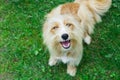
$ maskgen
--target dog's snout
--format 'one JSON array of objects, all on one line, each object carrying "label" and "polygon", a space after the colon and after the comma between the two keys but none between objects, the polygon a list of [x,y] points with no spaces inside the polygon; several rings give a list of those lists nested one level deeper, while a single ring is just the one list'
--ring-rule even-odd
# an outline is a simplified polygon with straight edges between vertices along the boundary
[{"label": "dog's snout", "polygon": [[67,40],[69,36],[67,35],[69,34],[64,34],[60,37],[62,37],[62,39]]}]

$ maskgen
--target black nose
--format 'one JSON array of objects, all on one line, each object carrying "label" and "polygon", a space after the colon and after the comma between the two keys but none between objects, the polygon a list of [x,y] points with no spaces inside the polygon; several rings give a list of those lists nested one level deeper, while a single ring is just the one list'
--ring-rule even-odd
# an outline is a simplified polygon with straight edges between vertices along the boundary
[{"label": "black nose", "polygon": [[69,34],[63,34],[62,37],[62,39],[67,40],[69,36],[67,35]]}]

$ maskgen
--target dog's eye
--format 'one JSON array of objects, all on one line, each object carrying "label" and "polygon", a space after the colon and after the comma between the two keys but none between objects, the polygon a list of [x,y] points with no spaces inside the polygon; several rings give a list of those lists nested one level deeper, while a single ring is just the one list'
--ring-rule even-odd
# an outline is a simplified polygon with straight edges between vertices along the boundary
[{"label": "dog's eye", "polygon": [[69,27],[73,25],[71,23],[67,23],[67,24],[65,25]]},{"label": "dog's eye", "polygon": [[52,29],[54,30],[58,28],[58,26],[54,26]]}]

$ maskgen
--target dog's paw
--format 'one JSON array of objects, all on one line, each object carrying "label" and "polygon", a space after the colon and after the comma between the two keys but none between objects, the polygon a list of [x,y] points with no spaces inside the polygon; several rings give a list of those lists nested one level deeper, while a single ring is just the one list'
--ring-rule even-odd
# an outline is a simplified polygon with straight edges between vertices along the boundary
[{"label": "dog's paw", "polygon": [[67,71],[67,72],[69,75],[74,77],[76,74],[76,67],[74,66],[68,66]]},{"label": "dog's paw", "polygon": [[50,59],[48,64],[50,65],[48,66],[54,66],[57,62],[57,60],[55,59]]},{"label": "dog's paw", "polygon": [[84,42],[89,45],[91,42],[91,37],[90,36],[86,36],[84,39]]}]

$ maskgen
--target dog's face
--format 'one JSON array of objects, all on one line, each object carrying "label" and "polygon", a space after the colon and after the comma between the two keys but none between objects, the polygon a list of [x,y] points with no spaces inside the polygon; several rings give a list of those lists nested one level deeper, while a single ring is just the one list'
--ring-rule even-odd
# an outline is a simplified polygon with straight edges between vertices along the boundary
[{"label": "dog's face", "polygon": [[81,30],[79,21],[78,21],[73,17],[69,15],[57,15],[59,16],[55,16],[51,18],[48,18],[44,25],[43,32],[44,42],[49,46],[50,44],[50,47],[54,47],[56,49],[69,50],[73,47],[77,45],[75,44],[78,44],[78,41],[82,40],[80,39],[82,35],[82,30]]}]

